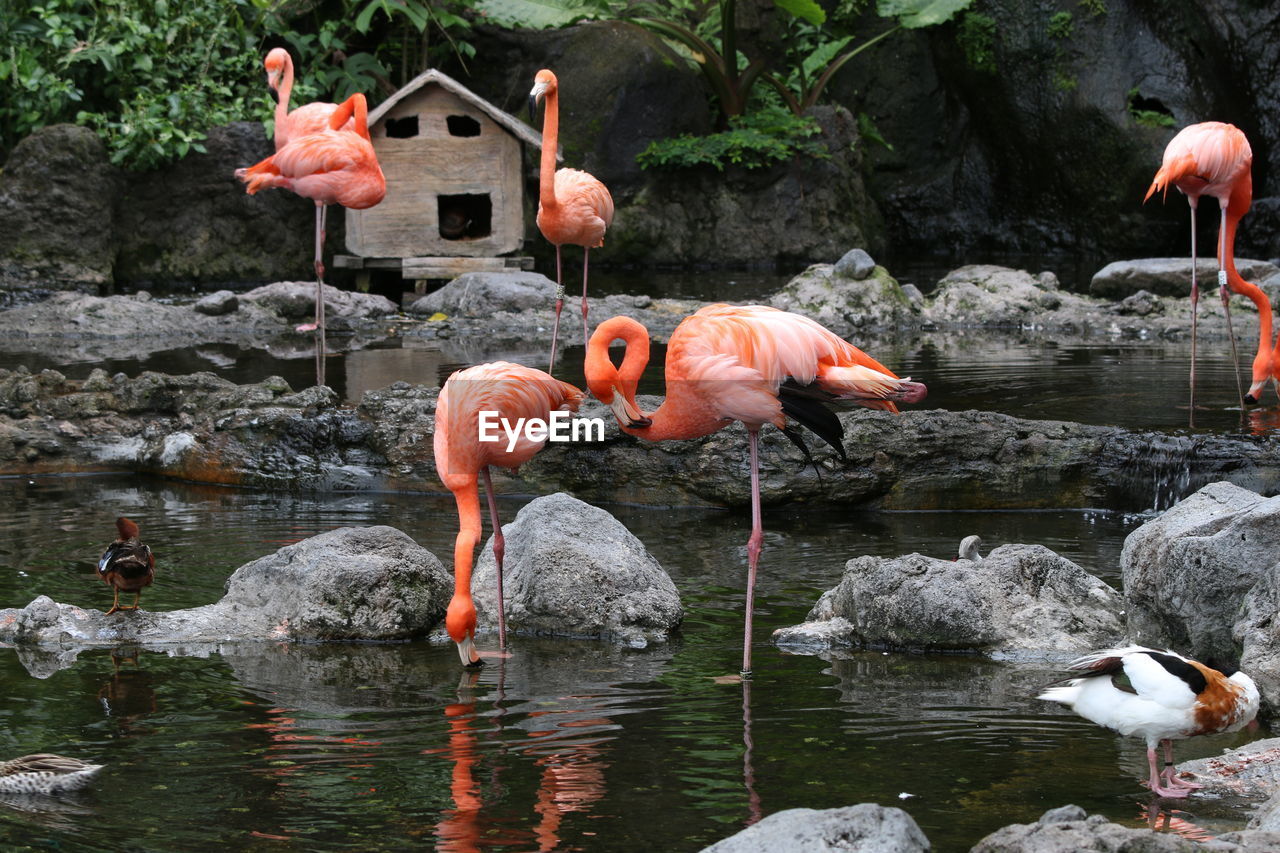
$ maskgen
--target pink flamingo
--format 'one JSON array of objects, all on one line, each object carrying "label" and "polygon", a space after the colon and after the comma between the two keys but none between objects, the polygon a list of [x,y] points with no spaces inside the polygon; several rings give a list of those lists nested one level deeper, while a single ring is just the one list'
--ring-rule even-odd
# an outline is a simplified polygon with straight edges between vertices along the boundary
[{"label": "pink flamingo", "polygon": [[[325,210],[327,205],[336,203],[352,209],[366,209],[381,202],[386,193],[386,183],[372,146],[367,124],[367,105],[364,95],[357,93],[346,100],[329,116],[329,125],[319,132],[293,138],[273,155],[252,166],[237,170],[235,175],[246,184],[246,191],[252,195],[263,189],[283,188],[314,201],[317,208],[315,240],[316,303],[315,326],[317,333],[317,384],[324,384],[324,309],[323,286],[324,267],[322,262]],[[354,131],[340,130],[354,116]]]},{"label": "pink flamingo", "polygon": [[[271,49],[263,61],[269,88],[277,93],[277,102],[274,114],[274,144],[277,151],[284,147],[291,139],[321,132],[328,128],[331,115],[338,109],[338,104],[323,102],[314,102],[303,105],[292,111],[288,109],[294,80],[294,70],[291,56],[286,49],[279,47]],[[348,121],[339,129],[354,130],[354,121]]]},{"label": "pink flamingo", "polygon": [[[1206,195],[1218,199],[1221,212],[1218,248],[1220,294],[1226,315],[1239,386],[1238,358],[1235,354],[1235,339],[1231,327],[1228,288],[1254,298],[1251,292],[1239,289],[1240,279],[1227,270],[1234,271],[1233,248],[1235,225],[1249,208],[1251,201],[1251,149],[1245,135],[1235,126],[1220,122],[1204,122],[1185,127],[1167,145],[1162,161],[1143,201],[1160,189],[1165,195],[1172,184],[1186,195],[1191,210],[1192,312],[1190,391],[1192,419],[1194,415],[1195,372],[1198,288],[1196,267],[1197,255],[1195,220],[1199,197]],[[1245,401],[1239,389],[1242,410]],[[1228,240],[1229,219],[1232,238]]]},{"label": "pink flamingo", "polygon": [[[809,318],[764,306],[733,306],[719,304],[707,306],[682,321],[670,337],[665,368],[667,398],[653,413],[642,413],[635,400],[637,386],[649,357],[649,336],[644,326],[629,317],[614,317],[599,325],[590,339],[584,368],[590,392],[613,409],[622,431],[652,441],[695,438],[713,433],[734,421],[742,421],[747,429],[750,449],[752,532],[748,542],[747,600],[742,675],[750,677],[752,620],[756,569],[763,539],[760,505],[758,437],[764,423],[773,423],[803,449],[798,431],[788,425],[788,418],[813,430],[843,457],[843,428],[838,418],[822,404],[837,401],[896,412],[895,402],[913,403],[925,398],[926,386],[898,377],[869,356]],[[621,367],[614,366],[607,349],[615,339],[622,339],[627,347]]]},{"label": "pink flamingo", "polygon": [[[504,543],[489,472],[491,464],[514,469],[531,459],[546,441],[530,439],[521,429],[520,420],[539,419],[545,423],[556,410],[576,412],[583,395],[580,390],[541,371],[509,362],[492,362],[457,371],[445,382],[437,401],[433,447],[438,476],[455,497],[459,519],[454,555],[455,590],[447,610],[446,629],[455,643],[464,666],[473,667],[483,664],[474,645],[476,611],[470,590],[473,554],[482,532],[477,479],[482,475],[493,528],[493,543],[497,572],[499,647],[505,648],[505,623],[502,580]],[[502,441],[481,441],[481,413],[492,413]],[[506,437],[508,428],[521,434],[510,451]]]},{"label": "pink flamingo", "polygon": [[1228,285],[1233,292],[1243,294],[1253,301],[1259,313],[1259,342],[1252,366],[1251,384],[1243,399],[1244,403],[1253,404],[1259,403],[1267,381],[1271,379],[1280,395],[1280,341],[1272,350],[1273,312],[1266,294],[1258,286],[1243,279],[1238,272],[1234,262],[1234,243],[1238,222],[1249,209],[1251,202],[1251,181],[1247,180],[1239,183],[1230,197],[1227,207],[1224,212],[1221,263],[1225,272]]},{"label": "pink flamingo", "polygon": [[583,289],[581,309],[585,342],[588,338],[588,311],[587,290],[589,249],[603,247],[603,239],[614,215],[613,200],[606,186],[590,174],[576,169],[555,169],[558,140],[558,80],[552,71],[544,69],[537,72],[529,103],[531,115],[535,114],[537,101],[546,98],[542,136],[539,189],[539,207],[536,222],[543,236],[556,247],[557,273],[557,290],[549,371],[554,370],[559,321],[564,297],[561,256],[561,245],[566,244],[582,246],[584,250]]}]

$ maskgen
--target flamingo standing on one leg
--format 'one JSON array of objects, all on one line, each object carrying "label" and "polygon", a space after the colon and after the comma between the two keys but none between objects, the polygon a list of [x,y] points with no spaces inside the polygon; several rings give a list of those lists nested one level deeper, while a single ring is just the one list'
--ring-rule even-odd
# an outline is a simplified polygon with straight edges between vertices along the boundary
[{"label": "flamingo standing on one leg", "polygon": [[[1199,199],[1203,194],[1216,198],[1220,205],[1222,220],[1219,231],[1218,249],[1220,294],[1224,307],[1236,365],[1237,386],[1240,382],[1229,308],[1228,279],[1225,267],[1232,250],[1226,241],[1228,211],[1233,194],[1237,194],[1237,208],[1245,197],[1236,219],[1248,210],[1251,193],[1251,149],[1245,135],[1235,126],[1220,122],[1204,122],[1185,127],[1167,144],[1161,164],[1144,198],[1145,202],[1157,189],[1166,194],[1171,184],[1186,195],[1191,210],[1192,302],[1192,346],[1190,380],[1190,402],[1192,422],[1194,416],[1195,370],[1198,289],[1196,266],[1197,259],[1195,217]],[[1245,404],[1241,389],[1241,408]]]},{"label": "flamingo standing on one leg", "polygon": [[[669,339],[665,369],[667,397],[657,410],[645,415],[634,401],[637,385],[649,358],[649,336],[644,326],[628,317],[614,317],[599,325],[590,340],[584,369],[590,391],[613,410],[623,431],[651,441],[695,438],[713,433],[736,420],[744,422],[749,436],[751,479],[752,532],[748,542],[747,601],[742,673],[748,678],[751,671],[751,639],[755,575],[763,538],[760,508],[758,437],[763,424],[772,422],[803,448],[798,431],[788,425],[788,418],[808,427],[842,454],[843,425],[822,403],[839,401],[896,412],[895,402],[916,403],[926,395],[926,386],[899,377],[857,348],[807,317],[764,306],[735,306],[709,305],[683,320]],[[607,349],[616,338],[625,341],[627,351],[620,368],[612,363]]]},{"label": "flamingo standing on one leg", "polygon": [[[357,93],[346,100],[331,114],[328,126],[320,132],[292,138],[286,146],[259,163],[236,171],[236,176],[247,184],[246,189],[250,196],[262,189],[285,188],[314,201],[317,207],[315,243],[317,358],[317,384],[324,384],[324,312],[322,251],[325,205],[336,203],[354,209],[365,209],[380,203],[386,193],[386,183],[372,146],[367,124],[367,105],[364,95]],[[354,116],[355,131],[339,130]]]},{"label": "flamingo standing on one leg", "polygon": [[[1235,731],[1250,723],[1259,709],[1259,693],[1251,677],[1233,669],[1225,672],[1171,652],[1133,646],[1096,652],[1073,661],[1069,668],[1084,673],[1066,684],[1048,688],[1037,698],[1064,703],[1086,719],[1125,735],[1143,737],[1147,743],[1150,788],[1157,796],[1182,798],[1200,786],[1177,778],[1172,759],[1172,740],[1203,734]],[[1164,770],[1158,770],[1157,745],[1164,746]],[[1126,677],[1128,684],[1122,687],[1113,682],[1116,676]]]},{"label": "flamingo standing on one leg", "polygon": [[[489,472],[491,464],[514,469],[534,456],[547,440],[532,440],[522,431],[520,420],[538,419],[547,423],[553,411],[576,411],[583,395],[580,390],[541,371],[508,362],[492,362],[457,371],[448,378],[440,392],[435,413],[434,452],[438,476],[455,497],[460,527],[454,546],[455,591],[447,610],[446,629],[456,644],[464,666],[473,667],[483,664],[474,645],[476,613],[470,590],[473,554],[482,532],[477,477],[483,477],[493,530],[493,543],[497,574],[499,645],[505,649],[505,622],[502,583],[504,543]],[[481,413],[489,413],[493,424],[503,424],[492,432],[502,437],[497,441],[481,440]],[[508,450],[508,428],[521,434]]]},{"label": "flamingo standing on one leg", "polygon": [[581,308],[585,343],[588,339],[588,312],[587,289],[589,249],[602,247],[604,235],[613,218],[614,204],[607,187],[592,175],[576,169],[555,169],[558,135],[558,82],[553,72],[544,69],[537,72],[529,103],[531,116],[535,113],[538,100],[546,98],[540,163],[539,206],[536,222],[543,236],[556,247],[557,271],[557,290],[549,371],[554,370],[559,321],[564,299],[561,250],[563,243],[584,247],[583,290]]}]

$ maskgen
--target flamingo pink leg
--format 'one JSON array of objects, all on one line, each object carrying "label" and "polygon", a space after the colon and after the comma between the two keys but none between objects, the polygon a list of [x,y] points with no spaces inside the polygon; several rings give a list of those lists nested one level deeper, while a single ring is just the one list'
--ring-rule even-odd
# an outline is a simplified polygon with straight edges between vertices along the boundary
[{"label": "flamingo pink leg", "polygon": [[1240,408],[1243,415],[1245,405],[1243,388],[1239,367],[1239,362],[1236,339],[1233,332],[1229,305],[1230,293],[1226,284],[1227,280],[1224,265],[1226,246],[1227,214],[1227,205],[1220,202],[1221,208],[1221,217],[1219,245],[1218,249],[1219,267],[1219,289],[1226,319],[1229,340],[1230,340]]},{"label": "flamingo pink leg", "polygon": [[556,245],[556,265],[557,275],[556,280],[557,286],[555,308],[555,317],[553,327],[550,361],[547,373],[553,373],[556,358],[558,331],[561,313],[563,306],[564,289],[562,275],[561,246]]},{"label": "flamingo pink leg", "polygon": [[750,453],[752,518],[752,532],[747,543],[748,559],[748,570],[742,671],[740,675],[744,678],[750,678],[752,673],[751,663],[754,597],[758,561],[762,546],[763,536],[760,503],[760,485],[758,455],[758,442],[759,428],[748,429]]},{"label": "flamingo pink leg", "polygon": [[588,266],[589,248],[584,247],[583,289],[581,310],[583,323],[583,332],[584,347],[589,340],[588,313],[587,285],[588,279]]},{"label": "flamingo pink leg", "polygon": [[1197,197],[1189,194],[1188,199],[1190,208],[1191,222],[1191,258],[1192,262],[1191,273],[1192,286],[1191,291],[1191,344],[1189,426],[1194,427],[1196,372],[1198,305],[1199,292],[1197,276],[1197,248],[1196,219]]},{"label": "flamingo pink leg", "polygon": [[497,580],[496,584],[500,649],[505,651],[506,645],[506,635],[505,612],[503,585],[503,560],[505,552],[505,542],[497,510],[494,492],[491,481],[489,466],[485,466],[482,470],[484,484],[493,530],[493,550],[496,564]]}]

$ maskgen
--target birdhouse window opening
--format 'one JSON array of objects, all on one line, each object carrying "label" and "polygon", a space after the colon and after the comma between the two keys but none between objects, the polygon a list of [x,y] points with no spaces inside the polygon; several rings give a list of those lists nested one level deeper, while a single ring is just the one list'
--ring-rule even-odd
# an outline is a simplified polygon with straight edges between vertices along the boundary
[{"label": "birdhouse window opening", "polygon": [[419,116],[415,114],[396,118],[388,118],[386,122],[386,137],[391,138],[413,138],[419,136]]},{"label": "birdhouse window opening", "polygon": [[492,202],[489,194],[438,195],[438,211],[439,235],[446,240],[463,240],[489,237],[492,231]]},{"label": "birdhouse window opening", "polygon": [[462,137],[478,137],[481,133],[481,125],[476,119],[465,115],[447,115],[446,120],[447,130],[451,136]]}]

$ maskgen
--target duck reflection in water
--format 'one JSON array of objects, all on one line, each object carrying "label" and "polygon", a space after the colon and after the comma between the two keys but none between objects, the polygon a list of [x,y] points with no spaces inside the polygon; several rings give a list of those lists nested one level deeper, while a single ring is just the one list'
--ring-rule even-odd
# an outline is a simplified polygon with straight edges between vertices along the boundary
[{"label": "duck reflection in water", "polygon": [[[120,734],[148,734],[152,729],[138,726],[138,722],[155,713],[158,708],[156,693],[152,685],[152,675],[140,667],[141,651],[135,647],[122,647],[109,651],[113,669],[112,677],[98,690],[97,697],[105,715],[116,720]],[[126,669],[124,665],[132,665],[132,669]]]},{"label": "duck reflection in water", "polygon": [[1205,842],[1215,838],[1207,829],[1187,819],[1193,817],[1190,813],[1176,809],[1163,809],[1157,798],[1147,805],[1138,804],[1141,810],[1139,817],[1152,831],[1176,834],[1197,842]]}]

